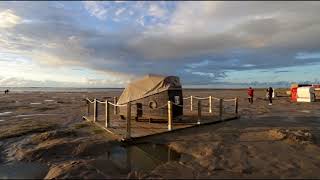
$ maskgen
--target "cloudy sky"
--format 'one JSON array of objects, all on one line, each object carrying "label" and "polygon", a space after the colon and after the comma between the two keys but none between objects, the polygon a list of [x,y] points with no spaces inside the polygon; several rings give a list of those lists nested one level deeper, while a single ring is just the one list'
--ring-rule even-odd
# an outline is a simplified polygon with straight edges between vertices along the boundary
[{"label": "cloudy sky", "polygon": [[284,85],[291,82],[319,82],[320,72],[320,2],[185,2],[180,1],[174,2],[137,2],[116,1],[108,2],[0,2],[0,86],[48,86],[89,87],[125,87],[127,83],[145,74],[150,73],[179,76],[184,86],[211,87],[239,85]]}]

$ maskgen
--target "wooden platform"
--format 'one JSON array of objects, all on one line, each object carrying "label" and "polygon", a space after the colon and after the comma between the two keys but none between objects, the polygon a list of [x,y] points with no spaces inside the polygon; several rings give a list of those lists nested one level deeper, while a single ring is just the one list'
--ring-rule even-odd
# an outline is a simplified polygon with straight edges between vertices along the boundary
[{"label": "wooden platform", "polygon": [[[197,115],[195,112],[189,112],[185,114],[180,121],[174,121],[173,126],[171,131],[168,131],[168,126],[167,122],[141,122],[131,119],[131,136],[130,140],[134,140],[136,138],[140,138],[158,134],[169,133],[177,130],[194,127],[204,125],[221,122],[227,120],[239,118],[233,114],[227,115],[226,113],[221,121],[218,116],[213,113],[203,113],[199,125]],[[110,133],[115,136],[118,140],[123,141],[127,141],[126,136],[126,120],[122,120],[119,116],[115,115],[112,117],[109,128],[105,128],[105,115],[102,114],[98,116],[97,120],[94,124]],[[84,119],[88,121],[93,122],[93,115],[89,116],[83,116],[83,120]]]}]

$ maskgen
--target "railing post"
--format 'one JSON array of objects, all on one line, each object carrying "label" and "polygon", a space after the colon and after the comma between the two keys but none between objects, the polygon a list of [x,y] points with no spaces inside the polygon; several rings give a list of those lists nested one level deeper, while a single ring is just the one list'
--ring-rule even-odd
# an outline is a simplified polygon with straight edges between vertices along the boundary
[{"label": "railing post", "polygon": [[105,127],[108,128],[110,127],[110,106],[108,100],[106,100],[105,103],[105,112],[106,118]]},{"label": "railing post", "polygon": [[235,98],[235,113],[237,117],[238,115],[238,98]]},{"label": "railing post", "polygon": [[223,99],[219,99],[219,120],[222,120],[223,112]]},{"label": "railing post", "polygon": [[128,102],[127,105],[127,118],[126,133],[126,137],[128,140],[131,136],[131,102]]},{"label": "railing post", "polygon": [[193,96],[190,96],[190,111],[193,111]]},{"label": "railing post", "polygon": [[94,111],[93,118],[93,122],[96,122],[97,120],[97,108],[98,110],[97,105],[97,101],[98,100],[94,99]]},{"label": "railing post", "polygon": [[172,102],[170,101],[168,101],[168,131],[171,131],[172,129],[172,120],[173,116],[172,107]]},{"label": "railing post", "polygon": [[200,124],[201,118],[201,100],[198,100],[198,120],[197,124]]},{"label": "railing post", "polygon": [[[118,114],[117,113],[117,108],[118,110],[117,106],[114,106],[114,115]],[[114,104],[117,104],[117,97],[114,97]]]},{"label": "railing post", "polygon": [[209,113],[212,113],[212,96],[209,96]]},{"label": "railing post", "polygon": [[89,118],[90,112],[90,107],[91,103],[86,99],[87,105],[87,115]]}]

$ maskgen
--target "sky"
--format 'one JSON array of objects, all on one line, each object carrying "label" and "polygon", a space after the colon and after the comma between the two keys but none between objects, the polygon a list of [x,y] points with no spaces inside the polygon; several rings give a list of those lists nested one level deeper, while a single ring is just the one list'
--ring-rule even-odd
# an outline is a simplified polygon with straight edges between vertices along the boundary
[{"label": "sky", "polygon": [[179,76],[183,87],[202,87],[206,88],[225,87],[241,87],[252,86],[256,87],[273,86],[289,86],[291,82],[319,83],[320,71],[320,2],[309,1],[305,2],[275,1],[206,1],[202,2],[182,1],[93,1],[7,2],[1,1],[0,6],[0,86],[39,87],[125,87],[128,83],[148,73]]}]

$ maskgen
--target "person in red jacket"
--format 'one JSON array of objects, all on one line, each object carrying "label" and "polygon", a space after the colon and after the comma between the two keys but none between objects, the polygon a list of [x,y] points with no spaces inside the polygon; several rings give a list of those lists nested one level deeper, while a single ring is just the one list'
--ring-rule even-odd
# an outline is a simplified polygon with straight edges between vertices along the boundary
[{"label": "person in red jacket", "polygon": [[249,87],[248,92],[248,97],[249,103],[251,103],[252,105],[253,101],[254,89],[251,87]]}]

